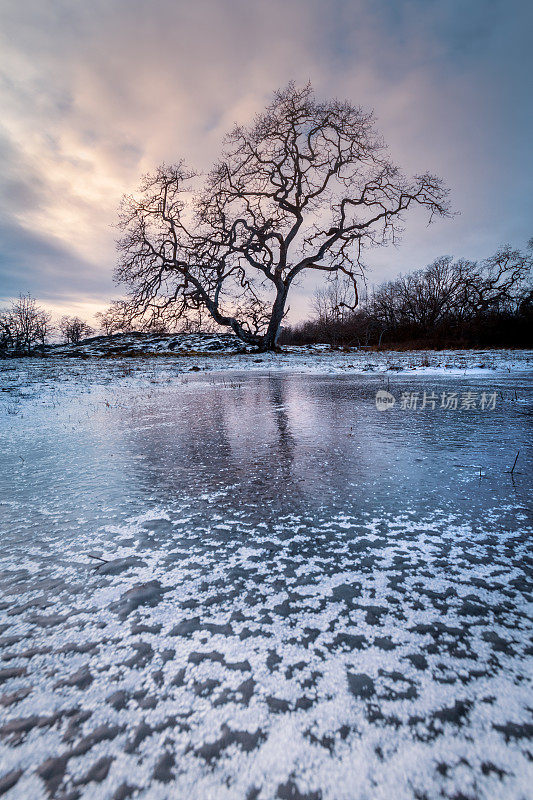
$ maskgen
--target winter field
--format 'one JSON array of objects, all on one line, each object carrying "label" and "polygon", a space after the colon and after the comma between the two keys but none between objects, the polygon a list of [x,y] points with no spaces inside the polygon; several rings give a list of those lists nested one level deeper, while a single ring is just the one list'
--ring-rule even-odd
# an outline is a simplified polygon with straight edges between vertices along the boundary
[{"label": "winter field", "polygon": [[[189,798],[193,800],[486,800],[527,800],[533,787],[531,518],[533,351],[371,353],[295,348],[280,354],[226,353],[217,346],[202,355],[187,356],[154,346],[154,355],[66,358],[64,350],[49,358],[0,361],[0,794],[12,799],[103,800]],[[376,409],[376,391],[388,391],[396,401],[389,411]]]}]

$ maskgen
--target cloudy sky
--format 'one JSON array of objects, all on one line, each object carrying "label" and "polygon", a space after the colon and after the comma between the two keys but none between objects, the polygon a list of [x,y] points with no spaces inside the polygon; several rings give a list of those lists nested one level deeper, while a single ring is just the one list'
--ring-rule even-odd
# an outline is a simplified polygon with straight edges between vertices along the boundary
[{"label": "cloudy sky", "polygon": [[[458,217],[426,227],[423,217],[412,216],[400,247],[369,253],[370,283],[422,266],[443,253],[482,259],[504,241],[521,247],[533,233],[532,171],[533,105],[531,88],[533,8],[530,0],[181,0],[0,0],[0,302],[27,290],[56,313],[76,312],[89,317],[121,293],[112,284],[116,210],[121,195],[135,188],[141,175],[163,161],[172,162],[182,157],[201,170],[216,156],[221,136],[235,121],[246,122],[269,101],[272,91],[293,79],[301,83],[311,80],[319,97],[337,96],[376,110],[378,125],[395,160],[410,174],[431,170],[446,179]],[[306,314],[312,286],[306,283],[292,302],[293,318]]]}]

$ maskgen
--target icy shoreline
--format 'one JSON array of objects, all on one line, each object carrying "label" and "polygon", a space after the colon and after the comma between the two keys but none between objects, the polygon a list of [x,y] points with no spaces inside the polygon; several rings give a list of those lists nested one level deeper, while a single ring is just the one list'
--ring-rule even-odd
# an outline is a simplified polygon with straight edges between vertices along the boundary
[{"label": "icy shoreline", "polygon": [[0,358],[0,382],[8,376],[16,381],[26,375],[39,376],[45,381],[78,369],[95,379],[109,377],[141,375],[151,372],[152,379],[191,372],[292,372],[296,374],[339,374],[366,375],[370,374],[455,375],[489,375],[495,372],[511,374],[533,372],[533,350],[469,350],[371,351],[353,350],[346,352],[318,346],[285,348],[279,353],[236,353],[226,352],[198,353],[140,352],[135,355],[88,354],[83,350],[66,358],[61,355],[50,355],[45,358]]}]

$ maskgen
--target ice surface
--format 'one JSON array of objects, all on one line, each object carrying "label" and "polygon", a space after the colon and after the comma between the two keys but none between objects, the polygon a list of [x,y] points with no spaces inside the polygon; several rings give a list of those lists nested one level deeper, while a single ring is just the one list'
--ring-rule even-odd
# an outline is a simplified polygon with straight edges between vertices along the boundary
[{"label": "ice surface", "polygon": [[[432,368],[420,354],[309,354],[202,358],[194,362],[203,371],[190,373],[191,359],[6,361],[1,364],[0,637],[0,789],[9,798],[293,798],[347,800],[438,798],[528,798],[533,781],[531,751],[531,522],[528,510],[531,481],[531,354],[438,354]],[[374,399],[378,387],[399,395],[404,391],[498,393],[495,410],[376,410]],[[514,475],[507,473],[521,449]]]}]

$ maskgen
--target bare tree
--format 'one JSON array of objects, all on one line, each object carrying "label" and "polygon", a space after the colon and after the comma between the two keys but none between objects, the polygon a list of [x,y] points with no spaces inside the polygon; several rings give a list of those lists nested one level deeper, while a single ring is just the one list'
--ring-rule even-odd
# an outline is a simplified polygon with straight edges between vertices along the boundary
[{"label": "bare tree", "polygon": [[501,248],[491,257],[482,262],[472,286],[472,308],[477,313],[482,313],[490,311],[514,310],[522,301],[525,293],[531,290],[531,271],[533,267],[533,240],[529,240],[527,247],[528,252],[523,252],[508,245]]},{"label": "bare tree", "polygon": [[274,349],[291,285],[307,270],[345,274],[353,288],[352,308],[357,304],[357,282],[363,273],[362,255],[365,248],[397,241],[406,211],[413,206],[424,206],[431,218],[449,214],[443,182],[428,173],[408,180],[390,160],[382,141],[375,131],[373,114],[343,101],[318,102],[310,85],[298,90],[292,83],[275,94],[272,104],[248,127],[236,126],[225,140],[221,157],[203,181],[181,162],[173,166],[163,166],[143,180],[139,197],[124,197],[120,215],[119,262],[114,276],[130,290],[125,304],[130,318],[143,318],[148,324],[165,316],[174,320],[203,307],[218,325],[230,328],[245,342],[264,350]]},{"label": "bare tree", "polygon": [[465,313],[470,291],[469,287],[475,279],[477,267],[476,263],[462,259],[455,262],[449,255],[438,258],[429,266],[381,285],[374,293],[370,305],[374,315],[381,318],[389,328],[399,325],[413,324],[426,328],[433,326],[441,319],[452,314],[458,317]]},{"label": "bare tree", "polygon": [[101,332],[108,336],[118,333],[131,332],[135,329],[130,319],[126,309],[126,304],[122,301],[118,300],[112,302],[105,312],[99,312],[95,314],[95,318],[97,319]]},{"label": "bare tree", "polygon": [[115,332],[112,320],[110,318],[107,311],[103,312],[99,312],[95,314],[95,319],[97,320],[99,329],[100,332],[107,336],[111,335]]},{"label": "bare tree", "polygon": [[318,318],[322,320],[326,325],[330,323],[343,323],[353,309],[353,288],[350,282],[345,279],[341,280],[336,273],[333,280],[328,281],[325,286],[316,289],[313,296],[312,306]]},{"label": "bare tree", "polygon": [[353,284],[344,276],[335,273],[323,286],[316,289],[313,296],[312,305],[316,315],[316,323],[320,330],[320,334],[324,341],[328,341],[333,345],[337,344],[338,335],[345,322],[353,315]]},{"label": "bare tree", "polygon": [[17,354],[28,354],[44,346],[53,329],[51,323],[51,318],[50,314],[38,306],[34,298],[28,295],[21,295],[11,303],[11,307],[0,312],[0,350],[9,350]]},{"label": "bare tree", "polygon": [[87,322],[76,316],[63,316],[60,321],[59,325],[59,329],[64,338],[65,342],[69,343],[78,344],[82,338],[86,338],[94,334],[94,330]]}]

